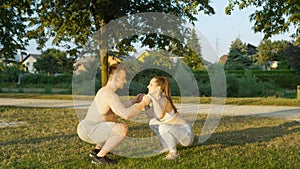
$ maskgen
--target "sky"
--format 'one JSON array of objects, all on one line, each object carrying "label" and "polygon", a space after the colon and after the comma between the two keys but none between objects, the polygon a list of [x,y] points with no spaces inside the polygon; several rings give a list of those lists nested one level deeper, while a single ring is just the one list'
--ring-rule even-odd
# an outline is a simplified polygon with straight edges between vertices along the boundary
[{"label": "sky", "polygon": [[[244,43],[249,43],[255,46],[258,46],[260,42],[263,38],[263,33],[254,33],[253,27],[254,23],[249,21],[250,14],[254,12],[256,8],[250,8],[241,10],[235,9],[231,15],[225,15],[225,8],[229,3],[225,0],[220,1],[214,0],[212,5],[216,13],[210,16],[202,14],[198,15],[198,20],[195,25],[196,29],[200,31],[210,42],[215,49],[218,55],[228,54],[231,43],[239,37]],[[271,40],[291,40],[288,34],[284,34],[282,35],[278,35],[271,38]]]},{"label": "sky", "polygon": [[[219,57],[223,55],[228,53],[231,44],[235,39],[239,37],[244,43],[249,43],[255,46],[258,46],[260,42],[263,38],[263,33],[256,33],[251,29],[254,23],[249,21],[249,16],[256,8],[249,8],[241,10],[235,9],[231,15],[225,15],[225,8],[228,4],[227,0],[214,0],[211,5],[212,5],[216,13],[216,14],[208,16],[201,13],[198,16],[198,21],[195,22],[195,28],[203,34],[208,41],[209,41]],[[37,45],[34,41],[30,41],[30,44],[27,49],[29,54],[40,54],[40,52],[36,50]],[[271,38],[271,40],[291,40],[288,34],[284,34],[282,35],[278,35]],[[53,47],[49,41],[46,45],[46,48],[50,48]]]}]

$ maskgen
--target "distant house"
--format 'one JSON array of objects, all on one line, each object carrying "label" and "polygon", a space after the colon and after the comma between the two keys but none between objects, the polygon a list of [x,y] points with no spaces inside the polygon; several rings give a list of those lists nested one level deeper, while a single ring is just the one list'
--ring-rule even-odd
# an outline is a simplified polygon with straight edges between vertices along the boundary
[{"label": "distant house", "polygon": [[224,65],[226,64],[228,57],[228,56],[229,55],[225,54],[223,55],[219,58],[219,62]]},{"label": "distant house", "polygon": [[[146,49],[147,50],[144,50],[139,53],[134,57],[141,62],[144,62],[145,60],[144,61],[145,57],[146,57],[150,55],[151,51],[150,51]],[[179,62],[177,61],[179,60],[183,60],[184,57],[173,56],[169,56],[169,58],[170,62],[175,63]]]},{"label": "distant house", "polygon": [[145,56],[146,58],[149,54],[149,51],[148,50],[144,50],[142,51],[135,56],[136,59],[142,62],[144,62]]},{"label": "distant house", "polygon": [[36,73],[36,71],[34,67],[33,68],[33,64],[37,61],[38,58],[39,60],[40,56],[39,54],[28,54],[24,59],[20,59],[21,64],[24,65],[25,69],[25,71],[29,72],[30,73]]},{"label": "distant house", "polygon": [[257,47],[249,43],[247,44],[248,54],[250,56],[251,56],[255,55],[257,52]]},{"label": "distant house", "polygon": [[[83,72],[86,72],[89,67],[94,66],[96,66],[91,63],[100,62],[99,57],[98,59],[94,56],[90,56],[86,57],[81,57],[75,62],[73,66],[75,67],[74,72],[75,74],[79,74]],[[108,54],[109,54],[108,59],[108,63],[109,65],[121,63],[120,62],[126,57],[122,58],[117,52],[113,51],[114,52],[109,51]]]}]

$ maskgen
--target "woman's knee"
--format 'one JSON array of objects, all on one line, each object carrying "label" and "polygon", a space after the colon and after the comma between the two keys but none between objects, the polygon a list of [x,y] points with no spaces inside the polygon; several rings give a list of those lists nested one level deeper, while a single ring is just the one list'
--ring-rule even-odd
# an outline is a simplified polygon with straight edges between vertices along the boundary
[{"label": "woman's knee", "polygon": [[121,135],[126,136],[127,136],[128,132],[128,126],[126,124],[120,123],[116,123],[113,128],[113,130]]},{"label": "woman's knee", "polygon": [[169,129],[169,125],[165,124],[162,124],[158,126],[159,133],[160,132],[167,132]]}]

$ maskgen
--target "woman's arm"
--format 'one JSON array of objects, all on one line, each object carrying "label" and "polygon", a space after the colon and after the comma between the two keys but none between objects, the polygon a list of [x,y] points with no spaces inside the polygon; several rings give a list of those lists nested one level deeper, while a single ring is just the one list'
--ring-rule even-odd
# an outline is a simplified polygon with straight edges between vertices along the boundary
[{"label": "woman's arm", "polygon": [[158,119],[162,119],[164,117],[167,104],[167,99],[164,97],[162,97],[158,100],[154,97],[151,95],[149,95],[151,99],[152,103],[152,105],[155,117],[160,118]]},{"label": "woman's arm", "polygon": [[152,118],[154,117],[154,111],[152,106],[151,108],[148,104],[148,106],[145,106],[145,110],[147,117]]}]

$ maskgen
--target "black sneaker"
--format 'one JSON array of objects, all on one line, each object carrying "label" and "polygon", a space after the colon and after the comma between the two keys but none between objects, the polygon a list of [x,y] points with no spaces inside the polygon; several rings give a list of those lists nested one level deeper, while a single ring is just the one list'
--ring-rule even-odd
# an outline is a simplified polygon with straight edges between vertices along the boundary
[{"label": "black sneaker", "polygon": [[109,158],[105,156],[103,157],[94,156],[92,162],[94,164],[115,164],[118,162],[115,160],[109,159]]},{"label": "black sneaker", "polygon": [[100,151],[100,149],[94,149],[89,155],[91,158],[96,157],[94,156],[98,156],[97,155]]}]

